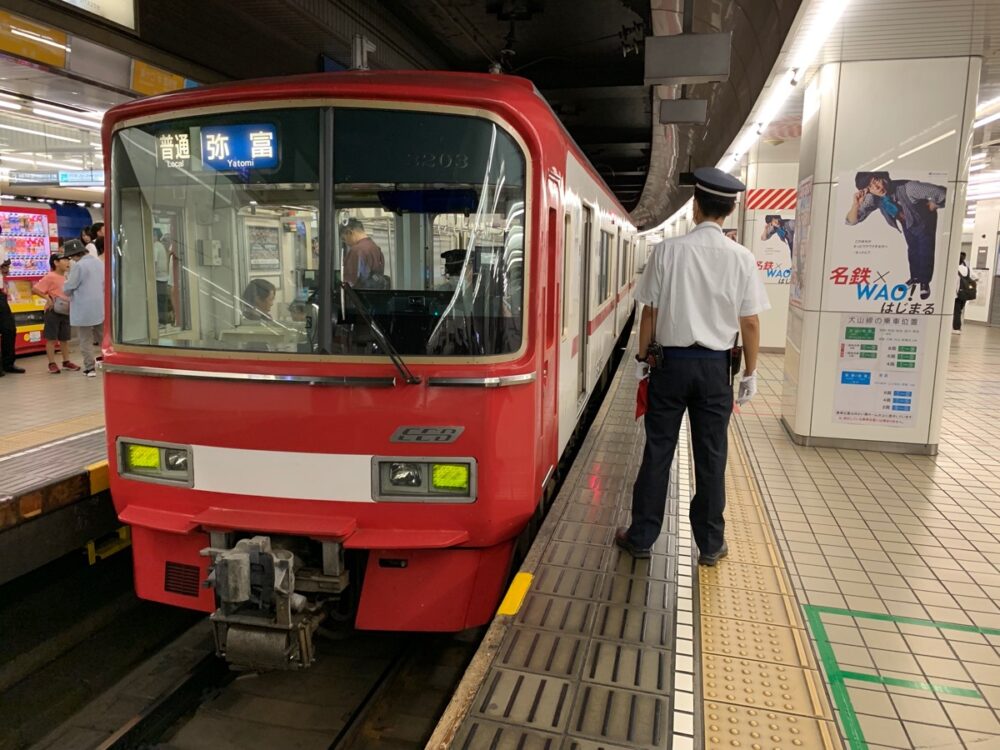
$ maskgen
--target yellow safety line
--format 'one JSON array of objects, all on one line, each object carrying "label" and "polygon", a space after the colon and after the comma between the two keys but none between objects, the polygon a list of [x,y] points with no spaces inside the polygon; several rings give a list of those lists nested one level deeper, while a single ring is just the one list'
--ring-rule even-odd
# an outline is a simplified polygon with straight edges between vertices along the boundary
[{"label": "yellow safety line", "polygon": [[516,615],[520,608],[533,580],[533,575],[525,572],[521,572],[516,575],[509,588],[498,610],[498,615]]},{"label": "yellow safety line", "polygon": [[[742,443],[734,427],[731,433],[731,459],[727,470],[728,536],[730,555],[713,568],[699,568],[699,592],[704,612],[708,601],[720,602],[760,594],[779,597],[789,625],[769,624],[760,631],[775,644],[783,642],[790,658],[781,665],[734,655],[733,640],[753,639],[752,632],[762,624],[744,622],[725,612],[712,611],[712,616],[730,619],[726,637],[713,631],[710,620],[700,620],[705,747],[760,747],[761,729],[766,727],[767,740],[774,745],[803,746],[826,750],[843,749],[840,734],[832,720],[833,713],[823,681],[812,655],[793,589],[785,569]],[[772,569],[774,576],[732,575],[736,571],[745,571],[753,559]],[[750,553],[751,538],[763,538],[769,554],[763,557]],[[735,691],[725,684],[733,679],[724,674],[733,670],[740,676],[740,689]],[[726,566],[740,564],[727,573]]]}]

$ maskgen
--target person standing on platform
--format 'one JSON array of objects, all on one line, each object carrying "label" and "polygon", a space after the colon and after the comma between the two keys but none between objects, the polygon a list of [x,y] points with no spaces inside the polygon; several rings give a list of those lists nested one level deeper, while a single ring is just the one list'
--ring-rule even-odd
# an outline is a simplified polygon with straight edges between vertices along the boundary
[{"label": "person standing on platform", "polygon": [[969,299],[975,299],[975,283],[972,284],[973,292],[970,298],[968,287],[970,278],[973,282],[977,281],[976,276],[972,274],[966,261],[967,256],[965,252],[961,252],[958,268],[959,284],[956,290],[956,295],[953,314],[953,326],[952,333],[957,334],[962,334],[962,329],[963,315],[966,304]]},{"label": "person standing on platform", "polygon": [[70,300],[63,290],[70,263],[63,255],[53,254],[50,258],[50,272],[31,287],[33,293],[46,299],[46,306],[43,315],[44,326],[43,333],[48,361],[48,370],[50,374],[60,374],[61,370],[56,362],[55,347],[58,342],[61,349],[63,368],[76,372],[81,368],[69,359],[69,342],[71,338],[71,327],[69,314]]},{"label": "person standing on platform", "polygon": [[71,298],[70,315],[70,323],[77,328],[85,375],[91,378],[96,377],[95,340],[101,340],[103,336],[104,308],[104,264],[95,257],[88,254],[86,247],[79,240],[68,240],[64,246],[63,257],[75,261],[64,286],[64,292]]},{"label": "person standing on platform", "polygon": [[11,262],[9,258],[0,255],[0,376],[10,373],[23,374],[25,370],[15,365],[15,355],[16,323],[7,298],[7,281],[6,277],[10,269]]},{"label": "person standing on platform", "polygon": [[104,222],[96,222],[86,231],[91,240],[85,244],[88,253],[95,257],[100,256],[97,243],[99,239],[103,244],[104,232]]},{"label": "person standing on platform", "polygon": [[756,368],[759,345],[759,314],[770,307],[752,252],[724,236],[722,224],[734,209],[738,194],[746,189],[740,181],[715,167],[695,170],[694,215],[697,226],[683,237],[663,241],[653,249],[636,290],[636,300],[644,305],[640,323],[637,377],[648,377],[648,406],[645,416],[646,443],[643,457],[633,489],[631,526],[617,529],[615,543],[636,558],[648,558],[662,527],[671,466],[685,410],[689,413],[696,485],[689,512],[694,539],[700,552],[699,565],[714,565],[729,552],[724,538],[725,482],[729,420],[734,407],[731,374],[731,351],[741,333],[746,360],[737,403],[746,404],[756,392]]}]

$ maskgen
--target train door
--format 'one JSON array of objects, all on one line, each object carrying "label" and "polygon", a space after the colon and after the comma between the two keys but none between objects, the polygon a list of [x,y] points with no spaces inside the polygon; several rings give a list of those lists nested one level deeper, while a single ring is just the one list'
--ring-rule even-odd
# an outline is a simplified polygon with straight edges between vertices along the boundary
[{"label": "train door", "polygon": [[582,247],[580,269],[580,309],[578,334],[579,338],[579,353],[577,378],[578,386],[578,396],[582,399],[586,397],[587,386],[588,330],[590,299],[591,295],[590,285],[592,236],[593,230],[593,211],[589,206],[583,205]]},{"label": "train door", "polygon": [[542,289],[542,307],[544,318],[540,332],[543,349],[542,358],[542,428],[544,459],[555,461],[558,453],[558,353],[557,341],[560,288],[558,270],[558,237],[560,225],[558,208],[561,203],[562,181],[554,175],[548,177],[548,208],[546,216],[544,248],[544,266],[540,262],[537,267],[545,269],[545,277]]}]

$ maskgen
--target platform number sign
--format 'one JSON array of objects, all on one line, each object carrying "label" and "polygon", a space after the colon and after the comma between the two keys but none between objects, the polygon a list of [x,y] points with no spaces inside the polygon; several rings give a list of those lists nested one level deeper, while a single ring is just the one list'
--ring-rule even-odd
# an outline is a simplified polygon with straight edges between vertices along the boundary
[{"label": "platform number sign", "polygon": [[253,169],[272,169],[278,166],[279,156],[277,128],[269,123],[257,125],[231,125],[202,127],[200,132],[201,142],[201,158],[204,166],[221,171],[229,171]]}]

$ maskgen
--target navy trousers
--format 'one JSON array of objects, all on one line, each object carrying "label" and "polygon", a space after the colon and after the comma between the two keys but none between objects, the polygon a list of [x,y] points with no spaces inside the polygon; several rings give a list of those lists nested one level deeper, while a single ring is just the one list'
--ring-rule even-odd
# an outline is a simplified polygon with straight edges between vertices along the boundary
[{"label": "navy trousers", "polygon": [[628,532],[629,539],[637,548],[649,548],[654,544],[662,528],[670,472],[684,412],[689,412],[694,459],[696,489],[691,501],[689,514],[694,538],[699,550],[710,555],[718,550],[724,542],[725,479],[728,445],[728,426],[733,407],[733,396],[727,352],[725,357],[665,357],[664,366],[651,371],[648,394],[648,409],[645,415],[646,442],[642,461],[633,489],[632,522]]}]

